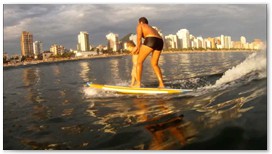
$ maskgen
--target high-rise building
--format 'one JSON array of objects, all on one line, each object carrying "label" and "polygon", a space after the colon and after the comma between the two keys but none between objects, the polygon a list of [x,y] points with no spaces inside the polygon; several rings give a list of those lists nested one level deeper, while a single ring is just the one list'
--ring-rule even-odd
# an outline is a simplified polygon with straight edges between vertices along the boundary
[{"label": "high-rise building", "polygon": [[241,42],[242,41],[233,41],[233,48],[237,49],[241,49],[241,45],[242,47]]},{"label": "high-rise building", "polygon": [[244,49],[245,47],[246,42],[247,44],[246,40],[247,39],[243,36],[241,36],[240,39],[241,44],[241,48]]},{"label": "high-rise building", "polygon": [[202,37],[200,36],[198,37],[197,38],[197,48],[204,48],[204,41]]},{"label": "high-rise building", "polygon": [[177,34],[179,41],[178,47],[183,49],[187,49],[191,47],[190,42],[190,35],[188,30],[186,29],[180,29],[177,33]]},{"label": "high-rise building", "polygon": [[214,38],[209,37],[207,38],[211,43],[210,49],[211,47],[211,49],[215,49],[216,47],[216,39]]},{"label": "high-rise building", "polygon": [[78,43],[77,50],[80,51],[88,51],[90,50],[89,39],[89,34],[87,32],[81,31],[78,36]]},{"label": "high-rise building", "polygon": [[32,57],[34,56],[33,49],[33,36],[30,32],[24,31],[23,30],[21,37],[21,55],[24,56]]},{"label": "high-rise building", "polygon": [[65,51],[65,50],[64,46],[55,44],[53,44],[52,46],[51,44],[50,51],[52,53],[54,54],[52,55],[62,55]]},{"label": "high-rise building", "polygon": [[33,48],[34,56],[36,59],[41,52],[42,54],[43,49],[43,45],[41,41],[36,41],[33,43]]},{"label": "high-rise building", "polygon": [[221,41],[221,37],[220,36],[218,37],[213,38],[215,39],[216,49],[222,49],[223,47],[223,43]]},{"label": "high-rise building", "polygon": [[224,36],[224,48],[226,49],[230,49],[231,47],[231,37],[229,36]]},{"label": "high-rise building", "polygon": [[170,34],[166,36],[165,37],[166,48],[168,49],[177,49],[178,47],[178,42],[177,35]]},{"label": "high-rise building", "polygon": [[205,38],[204,41],[204,48],[207,49],[211,49],[212,47],[212,43],[209,39]]},{"label": "high-rise building", "polygon": [[110,33],[107,35],[106,36],[106,37],[108,41],[108,50],[110,50],[115,51],[115,52],[119,50],[118,39],[118,34]]},{"label": "high-rise building", "polygon": [[222,49],[226,48],[225,47],[225,37],[226,36],[222,35],[220,36],[221,48]]}]

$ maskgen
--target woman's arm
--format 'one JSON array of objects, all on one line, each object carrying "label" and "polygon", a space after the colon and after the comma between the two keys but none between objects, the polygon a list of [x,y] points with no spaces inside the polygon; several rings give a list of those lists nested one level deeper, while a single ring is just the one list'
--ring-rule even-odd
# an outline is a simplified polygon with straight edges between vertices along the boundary
[{"label": "woman's arm", "polygon": [[142,29],[141,24],[138,24],[137,29],[136,27],[137,37],[137,43],[135,48],[137,48],[133,51],[136,51],[133,53],[138,54],[142,43]]}]

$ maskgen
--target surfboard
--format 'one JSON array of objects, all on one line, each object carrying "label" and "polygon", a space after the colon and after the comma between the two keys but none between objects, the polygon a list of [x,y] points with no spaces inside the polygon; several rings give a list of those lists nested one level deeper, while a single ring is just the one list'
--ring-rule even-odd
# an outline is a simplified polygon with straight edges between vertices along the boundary
[{"label": "surfboard", "polygon": [[191,89],[176,89],[158,88],[137,88],[121,86],[108,85],[96,84],[88,82],[87,85],[89,87],[98,89],[102,89],[106,91],[110,91],[119,93],[128,94],[177,94],[189,92],[194,91]]}]

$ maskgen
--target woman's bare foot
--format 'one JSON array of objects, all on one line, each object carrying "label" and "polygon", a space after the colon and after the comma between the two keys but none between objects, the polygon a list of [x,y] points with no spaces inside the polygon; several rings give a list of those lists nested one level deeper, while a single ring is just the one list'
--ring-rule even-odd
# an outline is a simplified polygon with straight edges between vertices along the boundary
[{"label": "woman's bare foot", "polygon": [[135,88],[140,88],[141,86],[141,84],[139,83],[134,84],[132,87]]},{"label": "woman's bare foot", "polygon": [[159,84],[159,87],[157,88],[165,88],[164,84]]}]

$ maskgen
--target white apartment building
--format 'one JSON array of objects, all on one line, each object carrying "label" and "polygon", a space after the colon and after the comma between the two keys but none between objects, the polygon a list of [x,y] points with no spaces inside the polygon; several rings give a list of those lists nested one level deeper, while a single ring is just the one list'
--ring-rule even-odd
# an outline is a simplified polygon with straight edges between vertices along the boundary
[{"label": "white apartment building", "polygon": [[187,49],[191,47],[190,38],[189,30],[185,29],[180,29],[177,33],[178,41],[179,39],[178,44],[178,48]]},{"label": "white apartment building", "polygon": [[229,36],[225,36],[224,39],[224,43],[225,41],[224,47],[225,49],[229,49],[232,48],[231,43],[231,37]]},{"label": "white apartment building", "polygon": [[221,37],[219,36],[220,37],[215,37],[216,45],[217,50],[218,49],[222,49],[223,48],[222,45],[221,41]]},{"label": "white apartment building", "polygon": [[38,55],[43,52],[43,45],[41,41],[36,41],[33,43],[33,47],[34,57],[35,59],[38,58]]},{"label": "white apartment building", "polygon": [[81,31],[78,36],[78,41],[77,50],[80,51],[88,51],[90,50],[89,39],[89,34],[87,32]]},{"label": "white apartment building", "polygon": [[168,49],[177,49],[178,47],[178,40],[177,35],[170,34],[166,36],[165,37],[166,48]]},{"label": "white apartment building", "polygon": [[212,47],[212,42],[208,39],[204,39],[204,45],[206,49],[211,49]]},{"label": "white apartment building", "polygon": [[221,48],[222,49],[226,48],[225,47],[225,37],[226,36],[222,35],[220,36]]},{"label": "white apartment building", "polygon": [[110,49],[115,52],[119,50],[118,39],[118,34],[110,33],[107,35],[106,36],[106,37],[108,41],[108,49]]},{"label": "white apartment building", "polygon": [[243,36],[241,36],[240,39],[241,44],[241,48],[244,49],[246,45],[247,41],[246,43],[246,38]]},{"label": "white apartment building", "polygon": [[197,48],[204,48],[204,41],[202,37],[200,36],[198,37],[197,38]]},{"label": "white apartment building", "polygon": [[65,50],[64,46],[55,44],[54,44],[50,46],[50,52],[53,53],[54,57],[56,55],[62,55],[63,54]]}]

